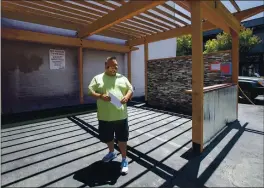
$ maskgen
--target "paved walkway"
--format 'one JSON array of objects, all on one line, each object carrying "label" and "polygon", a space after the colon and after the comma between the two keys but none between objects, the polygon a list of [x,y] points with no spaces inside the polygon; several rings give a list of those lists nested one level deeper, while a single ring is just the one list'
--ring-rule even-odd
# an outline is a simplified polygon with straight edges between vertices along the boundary
[{"label": "paved walkway", "polygon": [[244,186],[263,186],[263,106],[239,105],[239,122],[229,126],[208,147],[201,156],[192,156],[190,151],[191,145],[191,122],[190,118],[175,114],[158,112],[150,109],[144,109],[129,107],[130,140],[128,144],[129,174],[125,176],[119,176],[120,164],[120,154],[113,163],[104,164],[99,161],[107,152],[106,146],[98,141],[98,124],[95,113],[93,113],[20,126],[2,130],[2,187],[84,187],[88,186],[141,187],[202,187],[223,186],[227,187]]}]

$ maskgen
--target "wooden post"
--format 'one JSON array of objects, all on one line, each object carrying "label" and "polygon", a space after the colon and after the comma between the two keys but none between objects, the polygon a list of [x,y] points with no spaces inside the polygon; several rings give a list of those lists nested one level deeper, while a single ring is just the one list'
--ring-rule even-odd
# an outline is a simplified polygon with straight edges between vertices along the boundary
[{"label": "wooden post", "polygon": [[79,69],[79,84],[80,82],[79,89],[80,93],[79,94],[80,100],[80,104],[83,104],[84,103],[83,92],[83,48],[81,47],[79,47],[78,52],[78,63],[79,67],[78,65]]},{"label": "wooden post", "polygon": [[201,1],[190,1],[191,7],[191,14],[192,32],[191,30],[192,38],[192,137],[193,151],[199,153],[203,151],[203,120],[204,116],[203,107],[203,98],[204,92],[203,94],[204,72],[203,56],[202,35],[202,16]]},{"label": "wooden post", "polygon": [[145,71],[145,101],[147,101],[148,83],[148,78],[147,73],[148,75],[148,68],[147,70],[148,64],[148,43],[145,39],[144,46],[144,55]]},{"label": "wooden post", "polygon": [[[239,37],[238,33],[237,33],[232,30],[231,29],[232,41],[232,81],[233,83],[238,85],[239,68]],[[237,119],[238,117],[238,97],[237,99]],[[239,89],[238,90],[239,92]]]},{"label": "wooden post", "polygon": [[127,55],[127,63],[128,75],[128,79],[130,83],[132,83],[131,70],[131,51],[129,51]]}]

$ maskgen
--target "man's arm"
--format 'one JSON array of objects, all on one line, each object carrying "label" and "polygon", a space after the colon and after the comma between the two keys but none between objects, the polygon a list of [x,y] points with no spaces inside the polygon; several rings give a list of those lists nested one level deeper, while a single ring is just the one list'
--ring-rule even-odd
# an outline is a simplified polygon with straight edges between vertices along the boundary
[{"label": "man's arm", "polygon": [[132,98],[134,90],[133,92],[133,86],[132,85],[126,77],[125,79],[126,84],[127,88],[127,92],[126,95],[122,98],[121,103],[125,103]]},{"label": "man's arm", "polygon": [[88,95],[89,95],[95,98],[96,99],[101,99],[105,101],[110,101],[110,97],[105,94],[101,94],[96,92],[97,88],[98,90],[98,85],[96,81],[96,78],[93,78],[91,82],[88,87]]},{"label": "man's arm", "polygon": [[88,95],[89,95],[95,98],[95,99],[99,99],[101,96],[102,95],[96,92],[96,91],[98,87],[97,83],[95,78],[93,78],[90,83],[88,87]]}]

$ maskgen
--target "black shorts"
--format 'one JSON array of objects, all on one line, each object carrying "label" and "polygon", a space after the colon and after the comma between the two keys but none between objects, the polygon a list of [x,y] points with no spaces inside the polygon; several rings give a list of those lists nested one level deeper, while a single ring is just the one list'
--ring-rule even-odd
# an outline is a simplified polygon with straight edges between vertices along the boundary
[{"label": "black shorts", "polygon": [[128,120],[126,119],[122,120],[114,121],[105,121],[99,120],[99,136],[101,141],[105,143],[112,141],[114,138],[114,136],[119,141],[123,142],[127,142],[129,137],[129,131]]}]

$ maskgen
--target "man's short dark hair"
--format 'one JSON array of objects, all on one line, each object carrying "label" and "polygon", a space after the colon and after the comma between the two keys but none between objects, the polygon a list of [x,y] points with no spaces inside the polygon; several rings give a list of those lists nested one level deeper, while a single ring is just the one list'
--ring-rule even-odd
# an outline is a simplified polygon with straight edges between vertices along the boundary
[{"label": "man's short dark hair", "polygon": [[109,61],[116,60],[116,57],[114,56],[110,57],[107,57],[106,61],[104,62],[107,63]]}]

